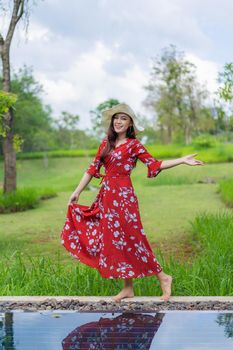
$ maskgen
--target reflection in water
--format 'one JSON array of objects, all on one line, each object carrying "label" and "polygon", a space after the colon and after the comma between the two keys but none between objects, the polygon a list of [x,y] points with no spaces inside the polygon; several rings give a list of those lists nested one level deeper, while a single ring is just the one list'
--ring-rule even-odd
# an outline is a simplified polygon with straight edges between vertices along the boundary
[{"label": "reflection in water", "polygon": [[13,313],[12,313],[6,312],[8,313],[0,313],[0,349],[8,350],[15,350],[14,343],[14,339],[13,320]]},{"label": "reflection in water", "polygon": [[161,323],[164,316],[162,313],[154,315],[131,313],[124,313],[114,318],[105,318],[101,317],[98,322],[90,322],[74,329],[62,342],[62,346],[63,350],[80,349],[150,349],[151,342]]},{"label": "reflection in water", "polygon": [[221,314],[217,316],[217,320],[216,321],[220,326],[224,326],[224,332],[225,336],[229,338],[233,338],[233,314],[227,313],[229,314]]},{"label": "reflection in water", "polygon": [[112,349],[131,349],[186,350],[191,347],[194,350],[233,350],[233,312],[192,312],[140,313],[110,313],[89,313],[49,311],[27,312],[19,312],[11,311],[9,312],[0,312],[0,350],[57,350]]}]

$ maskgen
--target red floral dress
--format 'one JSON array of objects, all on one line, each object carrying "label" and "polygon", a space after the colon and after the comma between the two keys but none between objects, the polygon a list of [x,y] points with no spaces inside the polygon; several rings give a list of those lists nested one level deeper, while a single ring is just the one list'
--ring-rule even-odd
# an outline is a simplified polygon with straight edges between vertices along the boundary
[{"label": "red floral dress", "polygon": [[[68,206],[67,214],[65,223],[61,233],[61,243],[70,253],[75,258],[79,261],[89,266],[98,270],[102,277],[111,279],[116,278],[136,278],[158,274],[163,269],[154,255],[144,231],[141,220],[139,211],[138,200],[133,187],[130,176],[132,170],[136,165],[137,158],[147,165],[148,170],[147,177],[155,177],[161,172],[160,168],[162,161],[154,159],[138,139],[132,139],[128,138],[125,143],[118,146],[106,156],[104,164],[100,161],[100,154],[107,141],[106,138],[102,140],[97,153],[93,161],[88,168],[86,172],[97,178],[101,178],[102,185],[93,203],[89,206],[73,203]],[[105,175],[100,174],[100,169],[103,164],[105,171]]]}]

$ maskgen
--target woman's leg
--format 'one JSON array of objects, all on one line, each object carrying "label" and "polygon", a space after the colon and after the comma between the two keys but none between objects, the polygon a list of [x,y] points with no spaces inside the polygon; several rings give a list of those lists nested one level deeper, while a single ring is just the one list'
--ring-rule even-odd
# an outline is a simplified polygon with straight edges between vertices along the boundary
[{"label": "woman's leg", "polygon": [[165,301],[169,300],[171,294],[172,276],[165,274],[162,270],[160,273],[155,276],[160,280],[160,284],[163,294],[161,297],[161,299]]},{"label": "woman's leg", "polygon": [[124,298],[130,298],[134,297],[133,284],[133,280],[132,278],[130,279],[124,279],[124,287],[120,293],[113,297],[111,298],[115,301],[119,301]]}]

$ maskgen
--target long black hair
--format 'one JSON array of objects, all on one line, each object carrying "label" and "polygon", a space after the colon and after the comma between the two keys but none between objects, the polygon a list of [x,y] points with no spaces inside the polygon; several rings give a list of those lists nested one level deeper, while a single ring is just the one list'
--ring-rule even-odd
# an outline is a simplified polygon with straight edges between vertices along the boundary
[{"label": "long black hair", "polygon": [[[115,115],[119,114],[120,113],[116,113],[112,116],[111,121],[111,122],[107,131],[107,142],[105,146],[100,155],[100,158],[101,162],[104,162],[104,158],[111,152],[111,150],[115,148],[116,141],[118,133],[114,130],[113,122]],[[126,132],[126,137],[128,138],[135,139],[136,137],[135,129],[134,128],[132,119],[128,114],[124,113],[125,114],[129,117],[132,123],[132,125],[128,127],[127,131]]]}]

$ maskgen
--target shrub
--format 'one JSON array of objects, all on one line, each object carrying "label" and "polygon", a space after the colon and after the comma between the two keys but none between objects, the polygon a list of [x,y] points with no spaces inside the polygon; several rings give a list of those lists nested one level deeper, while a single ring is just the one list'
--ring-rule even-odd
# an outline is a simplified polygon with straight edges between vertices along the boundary
[{"label": "shrub", "polygon": [[42,189],[28,188],[22,188],[20,189],[17,189],[17,190],[6,194],[0,193],[0,213],[6,213],[24,211],[28,209],[32,209],[37,207],[38,206],[41,199],[47,199],[56,196],[55,190],[47,188]]},{"label": "shrub", "polygon": [[0,213],[5,213],[22,211],[33,208],[37,207],[39,203],[40,197],[38,192],[32,188],[25,188],[23,189],[18,189],[9,193],[5,194],[1,193],[0,198]]},{"label": "shrub", "polygon": [[213,147],[217,145],[216,139],[215,137],[208,134],[202,134],[200,135],[199,135],[193,139],[192,144],[195,148],[201,149],[205,148],[209,148]]}]

